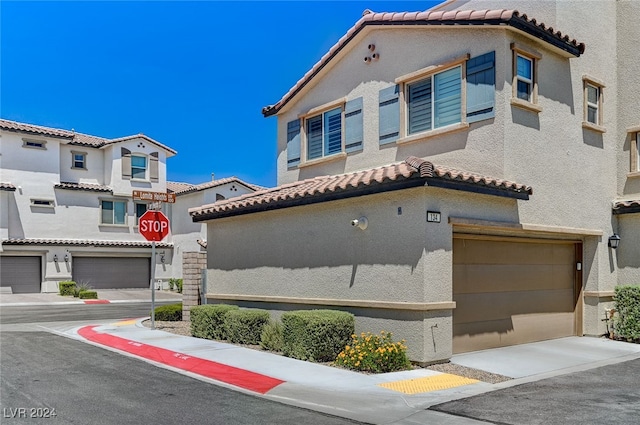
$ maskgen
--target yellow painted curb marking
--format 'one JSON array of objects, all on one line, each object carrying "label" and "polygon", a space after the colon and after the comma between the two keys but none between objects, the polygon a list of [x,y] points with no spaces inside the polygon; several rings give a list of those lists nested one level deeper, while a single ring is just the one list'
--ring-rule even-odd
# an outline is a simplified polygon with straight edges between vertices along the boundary
[{"label": "yellow painted curb marking", "polygon": [[378,386],[407,394],[415,394],[435,391],[447,389],[475,383],[480,382],[477,380],[450,374],[441,374],[433,376],[399,381],[378,384]]},{"label": "yellow painted curb marking", "polygon": [[117,322],[112,325],[116,326],[122,326],[135,324],[137,321],[137,319],[131,319],[133,320],[129,320]]}]

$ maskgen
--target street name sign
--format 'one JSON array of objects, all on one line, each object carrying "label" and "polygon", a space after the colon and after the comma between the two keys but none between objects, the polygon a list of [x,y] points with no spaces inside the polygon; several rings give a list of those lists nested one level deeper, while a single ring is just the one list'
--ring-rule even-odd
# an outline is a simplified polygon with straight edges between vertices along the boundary
[{"label": "street name sign", "polygon": [[160,202],[175,203],[176,197],[175,193],[159,192],[133,190],[132,195],[134,200],[138,200],[154,202]]}]

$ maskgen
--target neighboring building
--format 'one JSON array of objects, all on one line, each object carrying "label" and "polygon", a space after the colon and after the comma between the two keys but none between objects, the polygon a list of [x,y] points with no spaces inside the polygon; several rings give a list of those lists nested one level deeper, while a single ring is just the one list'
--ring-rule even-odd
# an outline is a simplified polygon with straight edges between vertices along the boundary
[{"label": "neighboring building", "polygon": [[149,287],[151,268],[151,245],[138,232],[137,219],[148,209],[149,203],[132,199],[132,190],[176,193],[176,203],[163,205],[162,209],[172,222],[170,236],[156,244],[155,277],[164,287],[169,278],[182,277],[181,252],[200,249],[197,240],[205,237],[200,225],[189,223],[188,207],[252,191],[256,188],[233,177],[198,185],[166,182],[166,159],[175,155],[176,151],[142,134],[115,139],[107,139],[69,131],[5,120],[0,121],[0,286],[13,292],[54,292],[58,290],[58,282],[72,279],[79,283],[87,283],[96,289]]},{"label": "neighboring building", "polygon": [[[640,39],[639,2],[497,1],[448,1],[426,12],[380,13],[368,12],[275,104],[264,108],[263,115],[278,117],[278,187],[190,210],[194,222],[208,224],[209,251],[207,299],[285,311],[294,308],[340,308],[356,313],[357,331],[392,331],[397,339],[406,339],[411,359],[428,363],[449,358],[454,353],[573,335],[602,335],[605,331],[605,311],[611,307],[614,286],[640,282],[640,115],[640,81],[633,70],[640,69],[636,40]],[[621,237],[618,250],[607,246],[614,233]]]}]

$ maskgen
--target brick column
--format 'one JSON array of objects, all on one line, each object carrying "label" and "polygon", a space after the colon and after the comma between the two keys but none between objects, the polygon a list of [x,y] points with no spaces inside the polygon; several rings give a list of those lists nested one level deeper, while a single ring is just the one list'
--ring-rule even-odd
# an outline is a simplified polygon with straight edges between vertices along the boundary
[{"label": "brick column", "polygon": [[207,256],[206,252],[183,252],[183,291],[182,295],[183,315],[183,321],[190,321],[190,310],[191,306],[200,305],[200,291],[202,283],[202,271],[206,269],[207,263]]}]

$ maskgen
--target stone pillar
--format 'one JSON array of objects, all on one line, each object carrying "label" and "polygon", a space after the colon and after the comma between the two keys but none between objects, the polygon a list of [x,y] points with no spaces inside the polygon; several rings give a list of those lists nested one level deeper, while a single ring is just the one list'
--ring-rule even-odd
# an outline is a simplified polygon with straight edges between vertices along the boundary
[{"label": "stone pillar", "polygon": [[202,282],[202,271],[206,269],[207,265],[207,256],[206,252],[183,252],[183,291],[182,295],[183,315],[183,321],[190,321],[190,307],[200,304],[200,293]]}]

